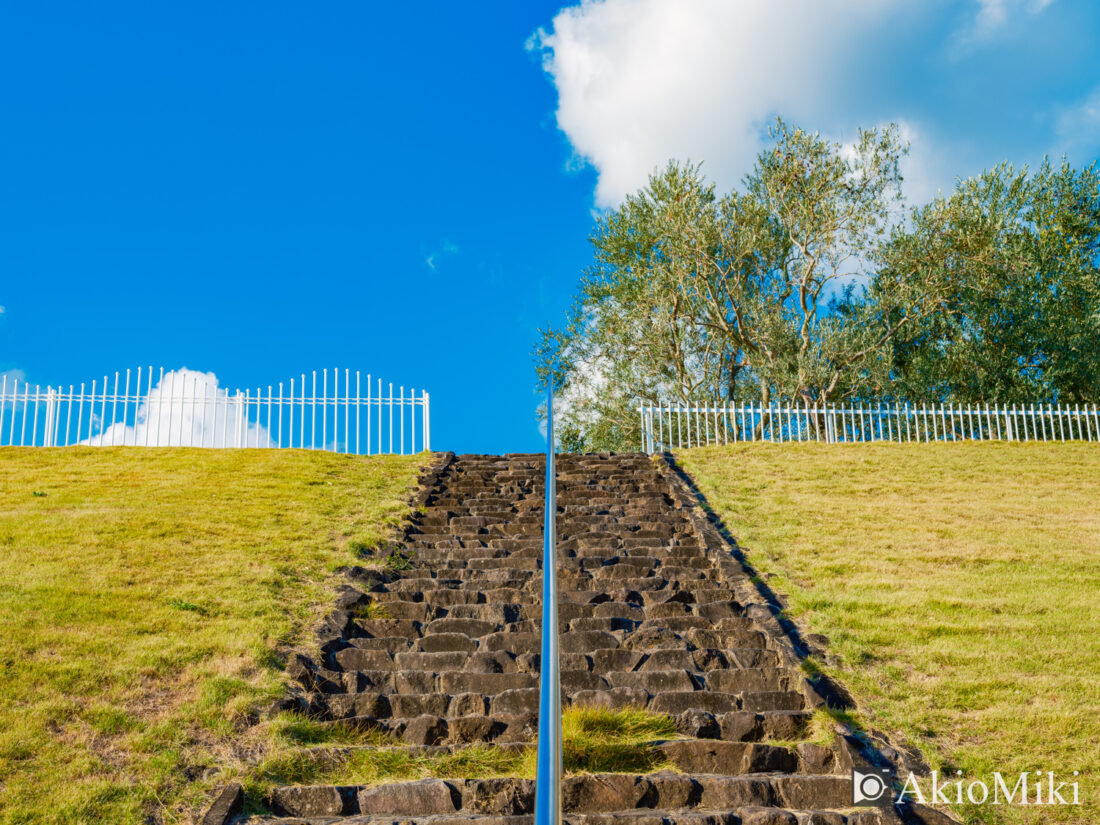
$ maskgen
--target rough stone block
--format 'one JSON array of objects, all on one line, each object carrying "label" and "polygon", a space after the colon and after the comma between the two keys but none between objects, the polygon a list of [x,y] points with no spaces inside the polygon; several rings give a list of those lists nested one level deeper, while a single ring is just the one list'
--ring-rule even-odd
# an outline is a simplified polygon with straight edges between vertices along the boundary
[{"label": "rough stone block", "polygon": [[219,790],[199,821],[199,825],[225,825],[243,810],[244,796],[242,786],[238,783],[230,783]]},{"label": "rough stone block", "polygon": [[624,774],[595,774],[566,777],[562,783],[562,810],[574,813],[632,810],[641,807],[652,807],[656,793],[652,785],[646,777]]},{"label": "rough stone block", "polygon": [[428,746],[438,745],[448,738],[448,722],[441,717],[425,714],[409,720],[402,735],[403,740],[410,744]]},{"label": "rough stone block", "polygon": [[271,794],[271,804],[274,811],[280,815],[304,817],[338,816],[354,813],[354,805],[358,788],[351,786],[335,786],[316,785],[312,786],[296,786],[276,787]]},{"label": "rough stone block", "polygon": [[437,779],[425,779],[417,781],[386,784],[360,790],[358,796],[360,813],[366,815],[387,815],[404,817],[452,814],[462,809],[462,794],[454,784]]}]

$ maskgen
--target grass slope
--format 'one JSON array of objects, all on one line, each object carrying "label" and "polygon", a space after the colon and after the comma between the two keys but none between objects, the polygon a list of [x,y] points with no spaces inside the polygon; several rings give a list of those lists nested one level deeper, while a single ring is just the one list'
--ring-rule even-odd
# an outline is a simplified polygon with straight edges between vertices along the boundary
[{"label": "grass slope", "polygon": [[746,445],[685,451],[678,457],[772,589],[788,595],[789,612],[810,630],[826,634],[842,668],[836,675],[855,692],[867,724],[900,733],[922,748],[934,768],[983,779],[996,769],[1014,778],[1020,771],[1056,771],[1063,780],[1079,770],[1081,807],[971,806],[963,811],[971,822],[1100,822],[1100,444],[989,444],[935,445]]},{"label": "grass slope", "polygon": [[225,773],[247,775],[252,756],[282,748],[293,725],[261,721],[255,711],[281,692],[277,648],[298,639],[311,618],[326,604],[332,568],[351,561],[349,541],[377,541],[406,512],[405,495],[425,457],[357,457],[298,451],[73,448],[53,450],[0,449],[0,823],[137,823],[150,816],[178,822]]}]

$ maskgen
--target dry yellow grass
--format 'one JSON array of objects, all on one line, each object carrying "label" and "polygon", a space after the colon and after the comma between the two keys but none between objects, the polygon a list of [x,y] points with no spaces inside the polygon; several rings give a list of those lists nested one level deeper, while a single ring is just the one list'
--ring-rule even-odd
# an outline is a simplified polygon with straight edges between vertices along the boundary
[{"label": "dry yellow grass", "polygon": [[855,692],[867,725],[900,734],[923,749],[934,767],[974,777],[1042,770],[1070,778],[1080,770],[1080,807],[971,806],[957,811],[973,822],[1100,822],[1100,444],[986,444],[930,445],[746,445],[685,451],[679,458],[771,588],[788,596],[790,614],[809,630],[826,634],[840,667],[834,673]]},{"label": "dry yellow grass", "polygon": [[90,448],[36,449],[0,448],[0,823],[139,823],[151,815],[163,821],[180,821],[211,786],[227,775],[247,775],[250,754],[281,747],[278,723],[258,723],[257,709],[282,692],[279,647],[297,639],[311,618],[327,603],[333,568],[353,561],[347,542],[380,540],[408,509],[404,498],[426,456],[369,458],[297,451]]}]

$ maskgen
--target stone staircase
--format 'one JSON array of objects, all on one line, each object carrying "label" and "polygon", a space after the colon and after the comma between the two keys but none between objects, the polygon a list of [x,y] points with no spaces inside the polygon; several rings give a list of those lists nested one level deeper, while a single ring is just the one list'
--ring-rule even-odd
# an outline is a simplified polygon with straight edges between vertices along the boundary
[{"label": "stone staircase", "polygon": [[[572,824],[780,825],[902,822],[910,816],[891,807],[851,807],[851,769],[872,769],[874,757],[852,737],[838,734],[829,747],[804,741],[811,714],[826,703],[829,692],[804,678],[794,644],[728,544],[722,539],[672,465],[633,454],[561,455],[558,460],[558,528],[562,695],[565,706],[639,707],[671,717],[681,738],[651,744],[675,769],[646,774],[567,775],[563,790],[564,817]],[[420,753],[456,750],[477,742],[516,750],[530,747],[537,733],[544,456],[445,456],[423,477],[418,509],[402,543],[381,552],[383,564],[351,568],[336,610],[321,631],[319,657],[295,656],[288,670],[302,690],[283,704],[317,717],[389,732]],[[411,823],[517,825],[533,822],[534,782],[526,778],[429,779],[372,786],[278,787],[268,802],[275,814],[245,820],[268,825]]]}]

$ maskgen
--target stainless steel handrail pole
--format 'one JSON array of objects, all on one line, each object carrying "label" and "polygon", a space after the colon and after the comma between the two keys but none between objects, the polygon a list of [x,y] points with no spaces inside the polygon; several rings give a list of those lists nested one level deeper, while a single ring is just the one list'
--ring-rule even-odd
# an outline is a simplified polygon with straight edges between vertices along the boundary
[{"label": "stainless steel handrail pole", "polygon": [[536,780],[535,825],[561,825],[562,740],[561,719],[556,546],[556,480],[554,455],[553,382],[552,376],[547,383],[547,445],[544,528],[540,702]]}]

